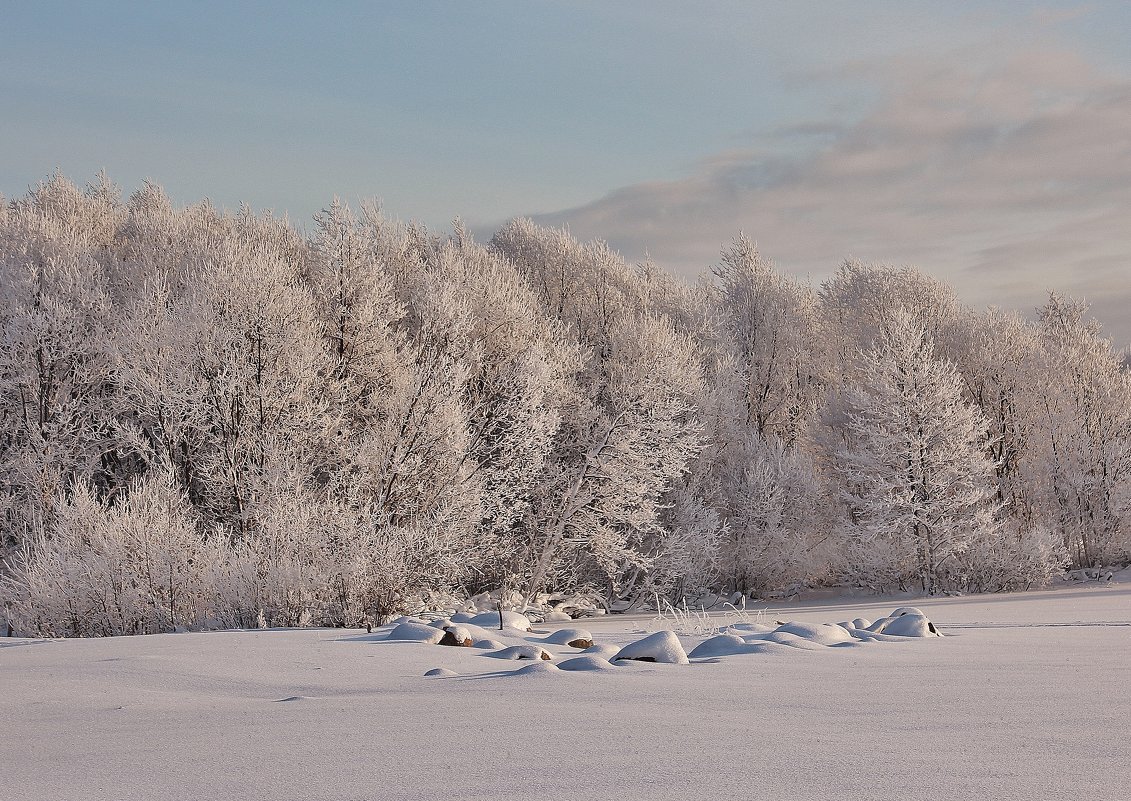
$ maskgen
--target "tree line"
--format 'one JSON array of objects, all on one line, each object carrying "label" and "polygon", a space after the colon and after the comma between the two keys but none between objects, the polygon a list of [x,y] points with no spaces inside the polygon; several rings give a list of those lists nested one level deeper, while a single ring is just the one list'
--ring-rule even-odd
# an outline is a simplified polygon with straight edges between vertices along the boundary
[{"label": "tree line", "polygon": [[778,271],[741,235],[697,284],[684,284],[649,263],[630,265],[606,246],[516,219],[479,244],[458,221],[449,235],[390,219],[375,205],[355,211],[336,201],[315,218],[311,236],[271,214],[221,213],[206,202],[179,209],[150,182],[127,199],[102,176],[83,189],[58,175],[0,207],[0,594],[10,626],[27,634],[90,636],[209,626],[359,625],[439,600],[504,588],[530,603],[579,594],[604,604],[658,595],[675,601],[707,590],[752,595],[825,584],[940,592],[1013,590],[1041,584],[1062,569],[1131,561],[1131,374],[1082,303],[1053,295],[1034,317],[964,306],[949,287],[916,270],[847,262],[815,288]]}]

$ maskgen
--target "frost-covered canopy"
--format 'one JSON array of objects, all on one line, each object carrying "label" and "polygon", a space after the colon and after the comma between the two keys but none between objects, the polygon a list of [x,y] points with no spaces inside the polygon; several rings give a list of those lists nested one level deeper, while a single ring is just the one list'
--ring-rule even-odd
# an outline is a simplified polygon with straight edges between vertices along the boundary
[{"label": "frost-covered canopy", "polygon": [[685,286],[647,264],[629,265],[607,247],[518,220],[478,245],[459,224],[447,237],[334,202],[317,218],[310,237],[272,216],[221,213],[205,203],[179,210],[151,183],[126,200],[103,178],[83,190],[58,176],[0,208],[0,589],[11,625],[27,633],[97,635],[216,625],[350,624],[389,619],[438,597],[463,597],[501,588],[528,602],[582,595],[599,604],[712,592],[770,594],[824,581],[939,591],[1012,589],[1043,581],[1057,568],[1131,559],[1131,377],[1078,303],[1053,296],[1035,320],[964,308],[948,289],[913,269],[849,264],[817,289],[782,275],[740,235],[700,285]]}]

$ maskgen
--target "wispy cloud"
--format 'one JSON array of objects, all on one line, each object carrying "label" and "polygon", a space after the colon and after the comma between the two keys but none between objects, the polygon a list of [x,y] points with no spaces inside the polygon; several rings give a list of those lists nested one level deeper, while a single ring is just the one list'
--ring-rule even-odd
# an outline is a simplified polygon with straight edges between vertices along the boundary
[{"label": "wispy cloud", "polygon": [[895,63],[853,65],[851,79],[872,82],[880,99],[852,122],[835,119],[810,121],[762,134],[746,149],[717,154],[681,180],[627,186],[584,206],[539,217],[541,223],[568,225],[577,236],[605,238],[631,260],[649,253],[656,261],[685,275],[697,274],[716,260],[720,247],[743,229],[784,269],[819,281],[848,256],[875,262],[915,265],[955,285],[969,302],[1031,308],[1051,289],[1095,299],[1106,327],[1120,342],[1131,342],[1131,77],[1106,74],[1075,53],[1043,45],[1000,52],[971,47],[942,59],[905,58]]}]

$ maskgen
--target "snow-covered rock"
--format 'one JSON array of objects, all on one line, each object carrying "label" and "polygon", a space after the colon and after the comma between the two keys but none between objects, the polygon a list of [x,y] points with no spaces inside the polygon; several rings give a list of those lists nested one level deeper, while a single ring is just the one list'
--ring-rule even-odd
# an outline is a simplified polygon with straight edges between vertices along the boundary
[{"label": "snow-covered rock", "polygon": [[480,649],[496,650],[501,649],[506,647],[505,644],[497,640],[487,638],[483,639],[477,640],[473,643],[473,647]]},{"label": "snow-covered rock", "polygon": [[667,630],[657,632],[622,648],[610,661],[630,660],[670,664],[689,664],[689,660],[685,651],[677,636],[672,632]]},{"label": "snow-covered rock", "polygon": [[738,635],[725,633],[708,639],[696,646],[687,656],[691,659],[733,655],[748,652],[750,645]]},{"label": "snow-covered rock", "polygon": [[571,647],[583,649],[589,648],[593,646],[593,636],[588,630],[577,628],[562,628],[552,633],[544,638],[544,642],[560,645],[567,645]]},{"label": "snow-covered rock", "polygon": [[543,617],[543,622],[567,622],[573,619],[570,615],[562,611],[557,610],[553,610],[546,613]]},{"label": "snow-covered rock", "polygon": [[401,616],[390,622],[393,626],[405,623],[418,623],[425,624],[429,622],[422,618],[414,616]]},{"label": "snow-covered rock", "polygon": [[893,618],[905,615],[916,615],[926,617],[924,613],[919,608],[913,607],[899,607],[888,616]]},{"label": "snow-covered rock", "polygon": [[[531,622],[525,615],[511,611],[503,611],[503,624],[504,628],[516,629],[523,632],[530,632],[533,628]],[[487,629],[499,630],[499,613],[494,611],[477,614],[468,622]]]},{"label": "snow-covered rock", "polygon": [[852,635],[844,628],[835,624],[817,624],[797,622],[789,622],[778,627],[776,631],[790,634],[820,645],[829,646],[852,641]]},{"label": "snow-covered rock", "polygon": [[438,644],[445,646],[471,647],[473,644],[473,635],[467,628],[457,625],[449,625],[444,630],[444,634]]},{"label": "snow-covered rock", "polygon": [[925,615],[905,609],[895,611],[901,614],[878,619],[865,629],[867,631],[876,634],[903,637],[919,637],[940,636],[933,624]]},{"label": "snow-covered rock", "polygon": [[519,645],[504,648],[484,655],[495,658],[513,660],[543,660],[547,661],[553,658],[549,652],[539,646],[533,645]]},{"label": "snow-covered rock", "polygon": [[941,636],[931,621],[925,615],[904,614],[894,620],[885,628],[884,633],[891,636],[910,637],[920,637]]},{"label": "snow-covered rock", "polygon": [[443,667],[438,667],[429,670],[423,675],[426,677],[455,677],[460,675],[457,672]]},{"label": "snow-covered rock", "polygon": [[475,615],[469,612],[457,612],[451,616],[451,622],[456,623],[472,623],[474,619]]},{"label": "snow-covered rock", "polygon": [[443,638],[445,633],[442,629],[438,629],[423,623],[413,622],[406,622],[397,625],[391,630],[386,639],[393,641],[409,641],[436,644]]},{"label": "snow-covered rock", "polygon": [[537,662],[537,663],[526,666],[512,672],[512,675],[521,675],[554,674],[560,673],[560,669],[556,665],[545,662]]}]

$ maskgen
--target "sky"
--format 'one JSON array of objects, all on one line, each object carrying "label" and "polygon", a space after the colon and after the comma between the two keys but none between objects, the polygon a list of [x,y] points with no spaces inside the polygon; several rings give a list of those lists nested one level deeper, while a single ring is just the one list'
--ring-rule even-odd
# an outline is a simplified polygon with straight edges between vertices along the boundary
[{"label": "sky", "polygon": [[964,301],[1031,311],[1053,291],[1086,299],[1118,347],[1131,343],[1131,11],[1128,3],[914,2],[644,2],[366,2],[20,3],[7,1],[0,30],[0,194],[14,198],[57,169],[81,184],[103,169],[127,194],[151,178],[182,204],[209,198],[219,206],[275,210],[303,226],[332,200],[379,199],[388,214],[444,229],[458,216],[483,238],[511,217],[524,216],[608,242],[632,262],[647,258],[686,278],[703,273],[741,230],[782,270],[818,284],[848,258],[877,264],[912,265],[954,286]]}]

